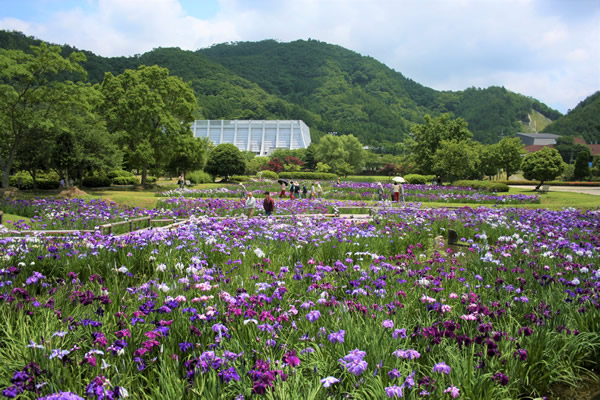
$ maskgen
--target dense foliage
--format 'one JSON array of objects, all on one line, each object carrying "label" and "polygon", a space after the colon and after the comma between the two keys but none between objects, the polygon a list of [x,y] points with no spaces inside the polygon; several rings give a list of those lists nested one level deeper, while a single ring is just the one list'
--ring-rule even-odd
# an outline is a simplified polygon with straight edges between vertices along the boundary
[{"label": "dense foliage", "polygon": [[588,144],[594,144],[600,143],[600,91],[598,91],[587,98],[579,104],[565,116],[545,127],[544,132],[552,133],[560,135],[574,136],[584,138]]},{"label": "dense foliage", "polygon": [[[501,87],[473,88],[456,92],[439,92],[421,85],[369,57],[365,57],[342,47],[313,40],[282,43],[272,40],[257,42],[244,42],[223,44],[193,52],[174,48],[160,48],[132,57],[103,58],[84,51],[88,59],[84,66],[91,82],[101,82],[106,71],[115,75],[142,65],[158,65],[169,69],[171,73],[190,83],[197,96],[201,119],[302,119],[310,126],[314,141],[328,131],[354,135],[363,143],[376,147],[379,151],[396,152],[395,143],[404,139],[414,123],[422,123],[425,114],[437,115],[448,112],[467,121],[475,139],[485,143],[495,143],[501,135],[514,134],[533,109],[554,121],[561,115],[534,99],[513,93]],[[17,33],[0,31],[0,47],[26,49],[36,41]],[[74,49],[65,45],[63,53],[69,53]]]}]

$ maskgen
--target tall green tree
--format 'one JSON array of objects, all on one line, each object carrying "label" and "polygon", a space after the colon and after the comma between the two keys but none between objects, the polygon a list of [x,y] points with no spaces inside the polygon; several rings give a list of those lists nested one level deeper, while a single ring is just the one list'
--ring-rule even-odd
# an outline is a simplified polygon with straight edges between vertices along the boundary
[{"label": "tall green tree", "polygon": [[327,135],[321,138],[321,139],[316,147],[315,158],[317,162],[322,162],[328,164],[334,172],[345,176],[349,170],[357,173],[361,172],[365,164],[365,151],[362,145],[358,139],[352,135],[343,135],[339,136],[331,135]]},{"label": "tall green tree", "polygon": [[125,160],[131,168],[139,168],[142,172],[142,184],[145,184],[148,169],[152,167],[163,167],[169,162],[178,143],[187,136],[191,136],[190,124],[194,119],[193,113],[196,107],[196,99],[192,89],[179,78],[169,75],[168,69],[155,66],[141,66],[136,70],[126,70],[117,77],[107,72],[101,86],[101,90],[105,97],[103,111],[109,132],[113,133],[125,153]]},{"label": "tall green tree", "polygon": [[597,156],[594,156],[592,164],[591,173],[593,176],[598,177],[600,176],[600,155],[595,155]]},{"label": "tall green tree", "polygon": [[463,179],[472,176],[479,167],[479,154],[477,149],[472,141],[465,140],[461,141],[451,140],[442,140],[433,158],[433,171],[447,179],[453,182],[458,179]]},{"label": "tall green tree", "polygon": [[186,135],[175,143],[173,150],[173,154],[168,164],[168,170],[176,174],[182,172],[185,174],[188,171],[199,170],[203,168],[206,162],[208,150],[210,146],[208,138],[196,138],[192,136]]},{"label": "tall green tree", "polygon": [[561,156],[554,148],[546,147],[536,152],[527,154],[523,160],[521,167],[525,178],[531,180],[539,180],[540,182],[536,189],[539,189],[545,181],[551,180],[557,177],[564,171],[565,165]]},{"label": "tall green tree", "polygon": [[479,151],[479,159],[480,163],[479,172],[481,175],[490,177],[490,179],[497,174],[500,167],[498,156],[498,148],[497,143],[493,145],[484,145],[480,146]]},{"label": "tall green tree", "polygon": [[579,153],[576,160],[574,168],[574,175],[575,179],[581,179],[588,178],[590,175],[589,160],[590,162],[591,155],[589,152],[584,150]]},{"label": "tall green tree", "polygon": [[525,155],[524,145],[519,138],[504,137],[501,141],[497,143],[495,148],[497,157],[497,162],[500,167],[503,168],[508,180],[510,176],[520,169],[524,153]]},{"label": "tall green tree", "polygon": [[426,174],[430,174],[434,172],[434,156],[442,141],[449,141],[460,142],[471,139],[473,135],[469,130],[467,122],[461,118],[452,119],[450,114],[444,114],[433,119],[430,115],[425,115],[425,124],[416,124],[412,126],[411,136],[407,141],[407,146],[416,164],[419,171]]},{"label": "tall green tree", "polygon": [[[74,110],[90,111],[85,104],[80,104],[77,97],[73,96],[83,85],[64,80],[57,80],[59,76],[70,73],[84,77],[85,73],[80,63],[86,60],[84,53],[74,52],[67,58],[63,57],[59,46],[49,46],[43,43],[38,46],[33,46],[30,53],[17,50],[0,49],[0,167],[2,171],[2,187],[8,187],[8,177],[18,150],[22,143],[41,131],[48,132],[67,128],[71,120],[68,115]],[[34,147],[30,151],[37,151]]]},{"label": "tall green tree", "polygon": [[579,153],[583,151],[587,151],[590,152],[590,148],[587,146],[580,143],[574,143],[574,136],[561,136],[556,139],[556,145],[553,146],[559,153],[563,159],[564,162],[568,164],[572,164],[576,159]]},{"label": "tall green tree", "polygon": [[224,143],[217,146],[209,153],[207,162],[205,167],[205,171],[214,176],[228,177],[232,175],[237,175],[244,174],[246,166],[244,157],[241,151],[234,145],[230,143]]}]

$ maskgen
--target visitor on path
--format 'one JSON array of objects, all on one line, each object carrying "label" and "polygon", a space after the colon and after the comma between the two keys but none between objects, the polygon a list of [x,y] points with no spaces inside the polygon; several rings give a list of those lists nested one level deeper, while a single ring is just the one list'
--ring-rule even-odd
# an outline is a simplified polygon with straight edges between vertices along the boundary
[{"label": "visitor on path", "polygon": [[248,191],[244,184],[240,182],[239,184],[242,190],[241,193],[240,197],[241,201],[245,201],[244,200]]},{"label": "visitor on path", "polygon": [[399,201],[400,189],[400,184],[396,182],[395,181],[392,187],[393,193],[393,200],[394,202],[398,202]]},{"label": "visitor on path", "polygon": [[323,190],[319,182],[318,181],[316,182],[317,186],[317,193],[318,197],[323,197]]},{"label": "visitor on path", "polygon": [[179,175],[178,182],[178,184],[180,189],[183,189],[185,182],[185,180],[183,172]]},{"label": "visitor on path", "polygon": [[295,188],[294,183],[293,181],[290,181],[290,190],[289,188],[290,194],[290,199],[294,200],[294,192]]},{"label": "visitor on path", "polygon": [[440,174],[439,176],[438,174],[437,179],[437,185],[442,186],[443,184]]},{"label": "visitor on path", "polygon": [[384,199],[384,189],[381,183],[382,182],[378,182],[378,186],[377,190],[378,194],[378,199],[379,201],[383,201]]},{"label": "visitor on path", "polygon": [[316,191],[314,181],[311,185],[311,190],[310,199],[315,199],[316,197]]},{"label": "visitor on path", "polygon": [[279,198],[285,198],[286,186],[286,184],[282,182],[280,187],[281,189],[279,196]]},{"label": "visitor on path", "polygon": [[273,211],[274,211],[275,203],[272,197],[271,196],[269,191],[267,191],[263,194],[265,194],[265,198],[263,201],[263,206],[265,213],[266,216],[271,216]]},{"label": "visitor on path", "polygon": [[303,183],[302,192],[302,196],[304,199],[308,198],[308,190],[306,184],[306,182]]},{"label": "visitor on path", "polygon": [[300,191],[301,189],[300,184],[299,182],[295,182],[294,190],[295,196],[295,198],[301,198],[300,195]]},{"label": "visitor on path", "polygon": [[405,194],[404,185],[402,184],[400,184],[400,196],[402,197],[403,205],[405,205]]},{"label": "visitor on path", "polygon": [[256,200],[253,196],[252,192],[248,192],[247,195],[248,196],[245,203],[245,207],[247,212],[248,219],[249,218],[253,217],[255,211],[256,205]]}]

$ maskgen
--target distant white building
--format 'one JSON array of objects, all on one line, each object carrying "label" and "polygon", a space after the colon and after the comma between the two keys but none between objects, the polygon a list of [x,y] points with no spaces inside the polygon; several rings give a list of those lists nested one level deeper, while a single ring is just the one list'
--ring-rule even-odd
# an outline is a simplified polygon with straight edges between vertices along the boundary
[{"label": "distant white building", "polygon": [[302,120],[197,120],[192,123],[192,130],[195,137],[207,137],[216,145],[223,143],[231,143],[235,145],[242,151],[250,151],[260,156],[270,155],[274,150],[279,148],[295,150],[308,147],[311,142],[309,127]]}]

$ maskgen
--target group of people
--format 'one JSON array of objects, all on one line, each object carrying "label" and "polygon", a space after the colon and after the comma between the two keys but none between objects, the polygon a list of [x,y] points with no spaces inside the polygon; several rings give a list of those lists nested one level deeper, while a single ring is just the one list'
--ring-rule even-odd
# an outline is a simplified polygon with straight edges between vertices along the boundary
[{"label": "group of people", "polygon": [[[254,216],[257,206],[257,202],[255,197],[254,197],[252,192],[247,192],[247,196],[244,204],[246,211],[246,215],[250,218]],[[265,197],[263,201],[263,208],[266,216],[270,216],[273,212],[275,207],[275,203],[269,191],[264,192]]]},{"label": "group of people", "polygon": [[[405,194],[404,187],[401,183],[395,182],[394,182],[392,186],[392,201],[397,202],[399,202],[400,198],[401,196],[403,204],[405,201]],[[381,182],[378,182],[378,193],[379,201],[381,201],[385,200],[385,192]]]},{"label": "group of people", "polygon": [[[323,189],[318,181],[311,184],[310,193],[309,192],[306,183],[300,184],[299,182],[295,182],[291,181],[289,191],[289,198],[293,200],[297,198],[299,199],[303,198],[306,199],[313,199],[323,195]],[[285,198],[286,196],[287,185],[285,181],[281,181],[281,190],[278,198]]]},{"label": "group of people", "polygon": [[[301,198],[308,198],[313,199],[323,195],[323,189],[318,181],[310,185],[311,187],[310,194],[305,183],[302,187],[299,182],[290,182],[289,195],[290,199]],[[240,183],[242,190],[241,199],[244,203],[246,214],[249,218],[253,217],[256,211],[257,205],[257,201],[252,192],[247,190],[244,184]],[[275,207],[275,202],[269,191],[265,191],[262,205],[266,216],[272,215]],[[287,185],[282,182],[281,187],[280,198],[286,198]]]}]

